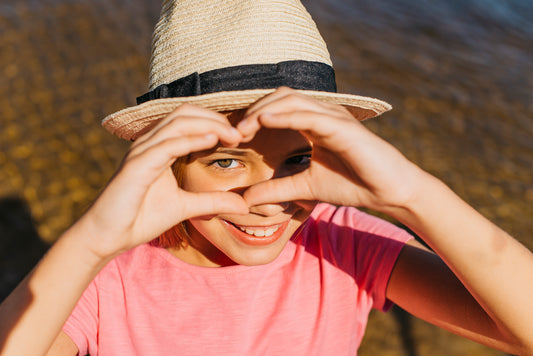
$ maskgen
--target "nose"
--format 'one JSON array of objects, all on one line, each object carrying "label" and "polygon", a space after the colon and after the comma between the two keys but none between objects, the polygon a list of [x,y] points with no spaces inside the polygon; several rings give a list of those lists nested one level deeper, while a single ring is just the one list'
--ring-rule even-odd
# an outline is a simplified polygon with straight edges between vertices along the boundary
[{"label": "nose", "polygon": [[263,204],[251,207],[250,208],[250,213],[252,213],[258,215],[267,217],[274,216],[288,209],[289,205],[289,202],[282,202],[280,203],[273,203]]},{"label": "nose", "polygon": [[[249,175],[246,183],[241,187],[232,189],[232,191],[242,195],[246,189],[253,185],[263,181],[278,178],[282,176],[268,165],[264,164],[260,167],[256,167],[252,174]],[[276,215],[286,210],[290,207],[290,202],[274,202],[272,203],[268,203],[255,206],[249,208],[250,213],[258,215],[267,217]]]}]

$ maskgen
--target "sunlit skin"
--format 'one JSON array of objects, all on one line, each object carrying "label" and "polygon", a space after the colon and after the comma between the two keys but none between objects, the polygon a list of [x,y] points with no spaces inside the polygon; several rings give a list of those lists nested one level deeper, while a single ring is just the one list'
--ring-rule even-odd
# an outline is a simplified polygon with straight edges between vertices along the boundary
[{"label": "sunlit skin", "polygon": [[[252,206],[248,215],[238,215],[232,214],[202,217],[190,219],[187,224],[192,243],[184,248],[169,248],[171,253],[182,260],[191,264],[210,267],[215,267],[235,264],[250,265],[258,265],[271,262],[279,255],[293,234],[308,216],[313,205],[294,202],[284,202]],[[235,148],[218,146],[211,150],[192,154],[186,166],[182,188],[191,192],[212,191],[233,191],[241,194],[246,188],[259,182],[294,174],[306,169],[309,165],[312,148],[308,141],[297,131],[281,129],[276,130],[262,128],[251,142],[242,144]],[[266,231],[267,236],[252,236],[241,231],[240,227],[248,230],[256,231],[260,235]],[[240,119],[240,115],[231,115],[230,120],[234,124]]]}]

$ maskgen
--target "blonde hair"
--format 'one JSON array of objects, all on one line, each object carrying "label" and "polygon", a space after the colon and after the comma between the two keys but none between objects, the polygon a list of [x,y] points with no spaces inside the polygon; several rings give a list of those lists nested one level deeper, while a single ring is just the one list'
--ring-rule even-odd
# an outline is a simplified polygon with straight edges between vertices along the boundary
[{"label": "blonde hair", "polygon": [[[152,241],[152,245],[164,248],[175,247],[179,248],[181,247],[185,247],[191,243],[190,237],[186,225],[186,221],[182,221],[165,232]],[[185,167],[188,161],[188,157],[180,157],[172,164],[172,170],[177,182],[178,186],[181,187],[183,182]]]}]

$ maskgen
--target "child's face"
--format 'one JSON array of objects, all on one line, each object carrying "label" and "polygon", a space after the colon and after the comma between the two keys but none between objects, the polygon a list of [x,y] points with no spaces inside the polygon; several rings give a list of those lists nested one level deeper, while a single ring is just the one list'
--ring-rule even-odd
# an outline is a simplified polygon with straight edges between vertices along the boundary
[{"label": "child's face", "polygon": [[[190,219],[189,232],[193,245],[182,252],[181,258],[189,262],[207,266],[226,265],[235,263],[247,265],[265,264],[274,260],[279,254],[295,231],[308,216],[310,212],[294,202],[282,202],[251,207],[249,215],[222,215]],[[270,179],[296,174],[309,166],[312,145],[298,132],[290,130],[275,130],[262,128],[250,143],[242,144],[236,148],[230,148],[219,146],[212,150],[192,154],[189,163],[185,166],[182,188],[191,192],[210,191],[233,191],[240,194],[253,184]]]}]

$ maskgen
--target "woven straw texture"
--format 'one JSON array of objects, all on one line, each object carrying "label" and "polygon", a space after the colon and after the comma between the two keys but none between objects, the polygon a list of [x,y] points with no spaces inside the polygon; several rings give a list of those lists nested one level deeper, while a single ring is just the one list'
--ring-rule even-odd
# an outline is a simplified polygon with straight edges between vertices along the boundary
[{"label": "woven straw texture", "polygon": [[214,69],[248,64],[275,63],[290,60],[300,60],[317,61],[331,65],[330,57],[325,44],[309,14],[298,1],[259,1],[241,0],[212,2],[203,0],[177,1],[166,0],[163,6],[160,20],[156,26],[154,33],[150,81],[150,90],[161,84],[168,83],[194,72],[202,73]]},{"label": "woven straw texture", "polygon": [[[332,64],[326,45],[310,15],[299,1],[289,0],[265,1],[236,0],[219,2],[191,0],[182,1],[166,0],[163,4],[160,18],[154,30],[150,71],[150,90],[162,84],[167,84],[195,72],[201,73],[211,70],[241,65],[260,64],[270,64],[292,60],[302,60]],[[218,111],[243,109],[272,91],[272,88],[213,93],[190,97],[159,99],[122,110],[105,118],[103,124],[106,129],[121,138],[133,140],[149,130],[159,120],[183,103],[188,102]],[[353,95],[314,91],[301,91],[317,99],[345,105],[359,121],[376,116],[391,109],[390,105],[380,100]]]}]

